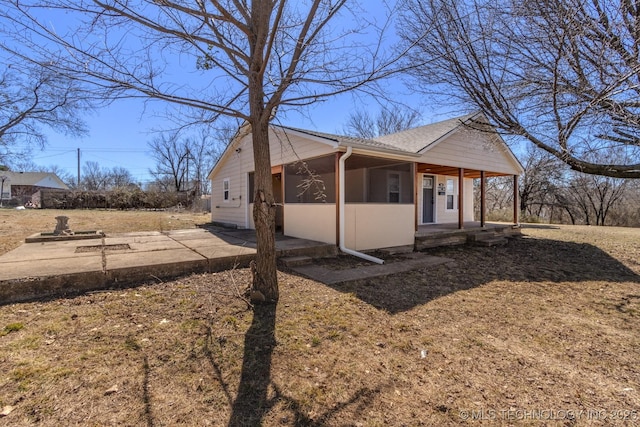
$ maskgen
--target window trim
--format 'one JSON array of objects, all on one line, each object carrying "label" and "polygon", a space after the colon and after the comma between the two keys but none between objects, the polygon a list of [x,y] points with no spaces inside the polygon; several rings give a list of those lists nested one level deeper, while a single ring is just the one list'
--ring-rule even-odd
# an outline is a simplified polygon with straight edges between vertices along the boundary
[{"label": "window trim", "polygon": [[[458,191],[457,178],[445,178],[445,211],[458,211]],[[452,196],[452,208],[449,208],[448,200],[449,196]],[[449,182],[450,180],[452,183],[453,191],[450,193]]]},{"label": "window trim", "polygon": [[[395,171],[387,171],[387,203],[400,204],[402,191],[401,181],[402,181],[400,173]],[[397,191],[392,191],[392,177],[397,180]],[[397,201],[391,201],[391,193],[397,194]]]},{"label": "window trim", "polygon": [[223,179],[222,190],[223,202],[228,203],[230,200],[230,178],[225,178]]}]

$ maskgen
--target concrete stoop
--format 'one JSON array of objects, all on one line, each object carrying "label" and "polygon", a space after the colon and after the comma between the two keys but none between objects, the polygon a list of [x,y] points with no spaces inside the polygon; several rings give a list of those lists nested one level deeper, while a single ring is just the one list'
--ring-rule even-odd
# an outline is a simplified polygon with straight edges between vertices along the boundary
[{"label": "concrete stoop", "polygon": [[312,262],[312,258],[308,256],[292,256],[288,257],[283,257],[278,260],[285,266],[289,268],[293,268],[298,266],[307,265]]}]

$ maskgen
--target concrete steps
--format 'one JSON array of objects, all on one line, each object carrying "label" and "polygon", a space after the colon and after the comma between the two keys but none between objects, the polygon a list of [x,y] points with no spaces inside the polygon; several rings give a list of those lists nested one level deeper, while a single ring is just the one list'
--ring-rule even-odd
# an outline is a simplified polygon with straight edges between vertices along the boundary
[{"label": "concrete steps", "polygon": [[285,267],[291,268],[311,264],[312,258],[308,256],[295,256],[283,257],[278,260],[283,263]]},{"label": "concrete steps", "polygon": [[415,250],[420,251],[424,249],[445,246],[463,245],[465,244],[490,247],[489,246],[503,245],[507,243],[509,238],[517,237],[521,236],[520,228],[512,226],[507,226],[503,227],[497,227],[482,229],[468,229],[441,231],[434,232],[433,234],[424,234],[415,236]]},{"label": "concrete steps", "polygon": [[445,246],[449,246],[462,245],[467,243],[467,234],[464,232],[453,231],[451,232],[438,233],[433,235],[415,236],[415,250],[420,251],[424,249]]},{"label": "concrete steps", "polygon": [[480,246],[487,246],[485,247],[500,245],[508,243],[505,236],[502,232],[491,230],[484,230],[479,232],[473,233],[468,235],[467,238],[468,243],[473,245]]}]

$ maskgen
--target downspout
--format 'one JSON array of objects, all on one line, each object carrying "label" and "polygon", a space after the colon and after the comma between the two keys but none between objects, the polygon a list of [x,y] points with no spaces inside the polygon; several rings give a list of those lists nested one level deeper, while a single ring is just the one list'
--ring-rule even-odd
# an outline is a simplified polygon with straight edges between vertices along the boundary
[{"label": "downspout", "polygon": [[352,155],[352,147],[348,146],[345,154],[340,157],[339,162],[339,231],[339,248],[342,252],[379,264],[383,264],[384,260],[351,249],[345,248],[345,170],[345,161]]}]

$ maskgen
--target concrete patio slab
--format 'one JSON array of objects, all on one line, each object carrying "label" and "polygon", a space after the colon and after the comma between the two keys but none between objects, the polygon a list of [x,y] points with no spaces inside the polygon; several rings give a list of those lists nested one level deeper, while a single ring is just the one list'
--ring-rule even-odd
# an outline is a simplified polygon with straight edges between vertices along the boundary
[{"label": "concrete patio slab", "polygon": [[185,230],[193,232],[168,232],[167,237],[188,247],[200,247],[203,245],[219,245],[249,246],[256,247],[253,243],[239,238],[228,236],[222,233],[215,233],[205,230]]},{"label": "concrete patio slab", "polygon": [[49,243],[32,243],[23,245],[0,257],[0,263],[1,269],[5,269],[4,265],[17,262],[30,261],[64,259],[72,259],[78,257],[86,257],[95,256],[96,253],[83,252],[77,253],[76,250],[79,247],[100,244],[100,241],[94,241],[90,243],[91,241],[84,240],[81,246],[79,241],[72,244],[66,244],[69,242],[56,242],[55,244]]},{"label": "concrete patio slab", "polygon": [[[27,243],[0,257],[0,304],[75,293],[179,276],[185,274],[220,271],[238,266],[243,267],[256,257],[255,234],[250,229],[238,233],[222,229],[208,228],[169,231],[165,232],[139,232],[108,235],[102,239],[39,242]],[[324,256],[336,253],[336,246],[277,235],[276,250],[278,254],[300,252],[312,256]]]},{"label": "concrete patio slab", "polygon": [[148,237],[142,238],[138,237],[132,238],[124,238],[120,237],[116,238],[105,238],[104,243],[106,245],[113,245],[128,244],[131,249],[136,251],[147,252],[157,250],[181,249],[185,247],[167,236],[156,236],[152,237]]},{"label": "concrete patio slab", "polygon": [[194,261],[206,261],[206,258],[191,250],[184,248],[167,248],[162,250],[127,251],[123,253],[106,253],[105,257],[106,259],[105,271],[140,266],[156,266],[162,264],[169,264],[182,263]]},{"label": "concrete patio slab", "polygon": [[256,251],[255,249],[241,246],[223,245],[216,245],[212,246],[202,245],[189,245],[189,248],[207,259],[223,258],[236,256],[255,255]]},{"label": "concrete patio slab", "polygon": [[103,272],[101,253],[91,255],[81,256],[73,256],[62,258],[52,258],[35,260],[15,261],[1,264],[0,275],[0,289],[4,286],[3,281],[12,281],[29,280],[35,277],[44,277],[65,275],[71,273]]},{"label": "concrete patio slab", "polygon": [[[28,243],[0,257],[0,304],[122,286],[153,280],[162,280],[186,274],[222,271],[230,268],[247,266],[256,254],[255,232],[251,230],[233,230],[209,228],[156,232],[140,232],[109,235],[99,240],[53,241],[41,243]],[[360,266],[356,268],[337,270],[317,265],[295,265],[289,267],[294,271],[309,278],[331,285],[378,276],[388,275],[445,263],[452,260],[412,252],[406,259],[382,265]],[[317,258],[337,255],[337,249],[335,245],[277,235],[276,240],[277,257],[302,257]]]}]

